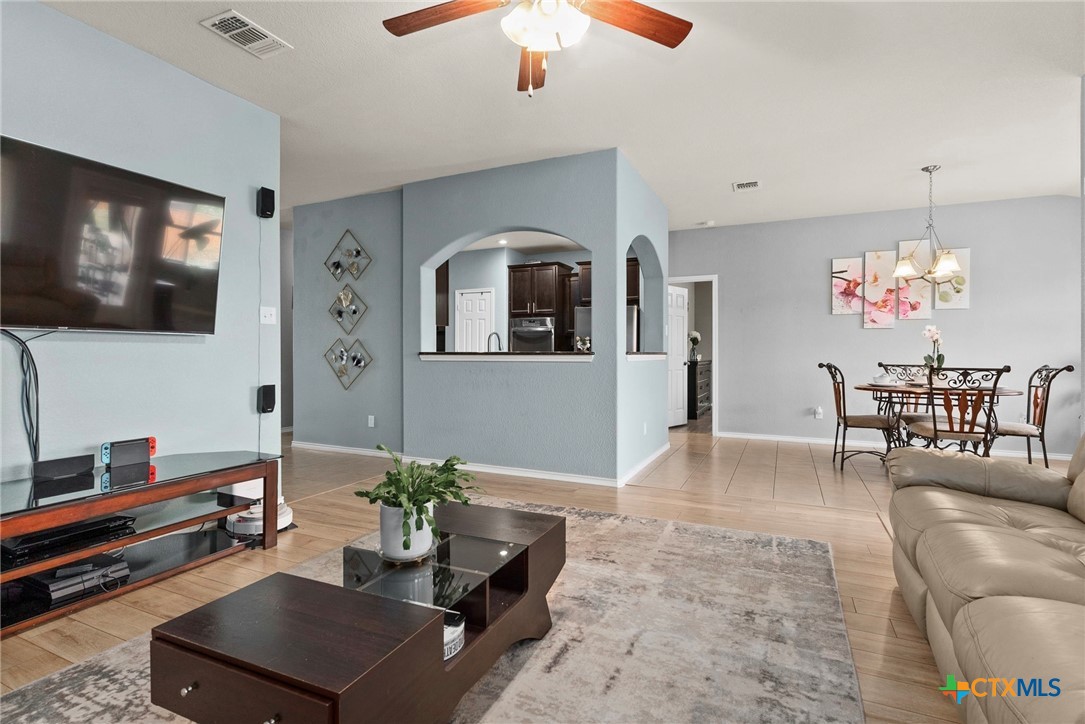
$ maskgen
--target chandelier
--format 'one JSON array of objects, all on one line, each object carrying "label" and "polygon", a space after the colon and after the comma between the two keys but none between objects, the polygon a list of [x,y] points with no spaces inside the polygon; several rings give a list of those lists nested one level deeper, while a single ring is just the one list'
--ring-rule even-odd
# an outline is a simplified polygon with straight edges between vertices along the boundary
[{"label": "chandelier", "polygon": [[[926,231],[912,251],[898,261],[893,273],[894,278],[907,280],[924,279],[936,285],[962,270],[954,253],[943,246],[935,231],[933,217],[933,173],[940,169],[940,165],[930,165],[920,169],[929,175],[928,214]],[[922,269],[918,267],[915,258],[915,250],[919,248],[925,239],[928,243],[932,265],[928,268]]]}]

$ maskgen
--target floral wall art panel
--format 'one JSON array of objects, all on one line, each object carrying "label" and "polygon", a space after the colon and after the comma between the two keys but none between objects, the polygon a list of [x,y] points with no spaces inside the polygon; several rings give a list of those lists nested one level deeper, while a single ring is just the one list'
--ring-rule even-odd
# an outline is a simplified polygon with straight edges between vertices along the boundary
[{"label": "floral wall art panel", "polygon": [[861,314],[863,309],[862,290],[863,277],[862,272],[863,259],[859,257],[831,259],[831,306],[832,314]]},{"label": "floral wall art panel", "polygon": [[970,271],[970,249],[964,248],[962,249],[950,249],[955,255],[961,269],[950,278],[937,282],[937,289],[935,295],[937,309],[969,309],[971,280]]},{"label": "floral wall art panel", "polygon": [[[898,318],[903,319],[932,319],[933,297],[932,284],[927,280],[920,277],[910,279],[898,279]],[[903,241],[898,243],[898,258],[902,259],[911,254],[916,269],[922,271],[930,268],[931,264],[929,243],[924,239],[911,241]]]},{"label": "floral wall art panel", "polygon": [[864,305],[863,314],[864,328],[873,329],[891,328],[895,326],[897,310],[897,280],[892,276],[896,262],[896,254],[894,250],[868,252],[865,255],[865,269],[863,288]]}]

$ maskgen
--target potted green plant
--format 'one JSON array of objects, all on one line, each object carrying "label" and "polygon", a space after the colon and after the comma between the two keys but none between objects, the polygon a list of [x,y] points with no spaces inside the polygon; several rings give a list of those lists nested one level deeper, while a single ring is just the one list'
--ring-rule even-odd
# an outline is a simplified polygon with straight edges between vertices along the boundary
[{"label": "potted green plant", "polygon": [[479,487],[461,484],[474,481],[474,475],[459,468],[465,461],[453,455],[440,464],[434,463],[423,465],[414,460],[405,466],[399,456],[382,444],[377,447],[391,456],[395,469],[387,472],[384,480],[370,490],[358,490],[355,494],[368,500],[372,504],[380,502],[380,535],[382,556],[391,560],[408,561],[425,556],[433,546],[434,539],[439,537],[439,531],[433,516],[433,504],[456,501],[468,506],[467,491],[480,491]]}]

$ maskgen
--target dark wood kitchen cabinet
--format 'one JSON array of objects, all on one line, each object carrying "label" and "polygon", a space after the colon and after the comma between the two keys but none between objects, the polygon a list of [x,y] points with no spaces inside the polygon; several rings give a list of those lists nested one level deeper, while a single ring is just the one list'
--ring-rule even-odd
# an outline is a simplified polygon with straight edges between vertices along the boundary
[{"label": "dark wood kitchen cabinet", "polygon": [[559,275],[571,273],[572,268],[562,263],[553,262],[547,263],[516,265],[509,266],[509,317],[561,317],[563,309]]},{"label": "dark wood kitchen cabinet", "polygon": [[[626,264],[626,305],[639,306],[640,296],[640,276],[639,261],[635,258],[628,258]],[[580,304],[584,306],[591,306],[592,291],[591,272],[591,261],[578,262],[580,282]]]},{"label": "dark wood kitchen cabinet", "polygon": [[580,283],[580,306],[591,306],[592,288],[591,261],[585,261],[583,262],[578,262],[578,271]]}]

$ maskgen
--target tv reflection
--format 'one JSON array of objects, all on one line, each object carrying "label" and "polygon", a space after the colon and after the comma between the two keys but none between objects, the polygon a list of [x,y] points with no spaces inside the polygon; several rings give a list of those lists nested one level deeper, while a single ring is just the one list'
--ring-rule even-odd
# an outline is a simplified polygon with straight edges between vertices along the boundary
[{"label": "tv reflection", "polygon": [[0,240],[0,304],[4,326],[88,328],[151,331],[214,332],[224,207],[223,198],[10,139],[3,138],[2,233]]}]

